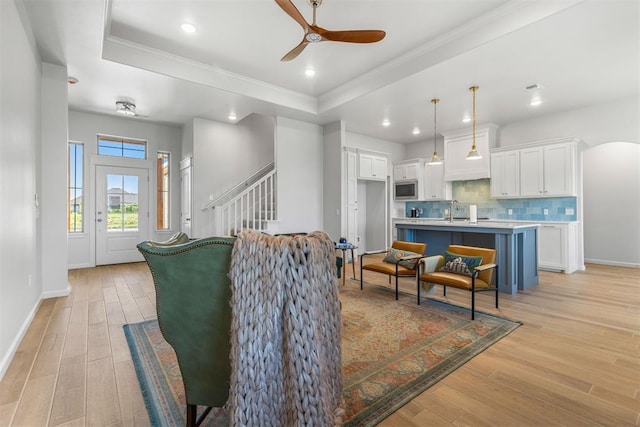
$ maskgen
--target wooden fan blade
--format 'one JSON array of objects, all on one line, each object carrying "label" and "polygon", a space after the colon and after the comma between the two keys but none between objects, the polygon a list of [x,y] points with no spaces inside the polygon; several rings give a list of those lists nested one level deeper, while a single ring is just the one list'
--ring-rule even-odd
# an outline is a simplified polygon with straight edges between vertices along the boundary
[{"label": "wooden fan blade", "polygon": [[295,59],[305,48],[308,44],[308,43],[304,38],[303,41],[281,58],[281,61],[289,61]]},{"label": "wooden fan blade", "polygon": [[292,0],[275,0],[276,3],[291,17],[297,22],[301,25],[305,32],[309,31],[310,26],[299,11],[291,1]]},{"label": "wooden fan blade", "polygon": [[370,43],[377,42],[383,39],[386,35],[385,31],[379,30],[347,30],[343,31],[326,31],[319,34],[327,40],[340,42],[361,43]]}]

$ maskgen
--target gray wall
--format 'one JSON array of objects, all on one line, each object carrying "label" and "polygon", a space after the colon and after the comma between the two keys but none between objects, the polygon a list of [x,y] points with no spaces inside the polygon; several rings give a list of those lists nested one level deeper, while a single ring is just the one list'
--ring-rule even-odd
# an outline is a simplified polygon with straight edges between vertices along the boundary
[{"label": "gray wall", "polygon": [[602,144],[584,151],[583,163],[585,171],[583,183],[584,187],[584,222],[585,262],[592,262],[628,266],[640,266],[640,144],[634,143],[615,142]]},{"label": "gray wall", "polygon": [[20,341],[31,321],[43,292],[42,278],[39,273],[40,267],[37,228],[37,214],[34,198],[37,191],[36,171],[40,152],[39,148],[41,107],[41,63],[29,29],[23,26],[16,3],[12,1],[0,1],[0,62],[1,66],[0,77],[0,197],[4,205],[0,212],[0,379],[2,378]]}]

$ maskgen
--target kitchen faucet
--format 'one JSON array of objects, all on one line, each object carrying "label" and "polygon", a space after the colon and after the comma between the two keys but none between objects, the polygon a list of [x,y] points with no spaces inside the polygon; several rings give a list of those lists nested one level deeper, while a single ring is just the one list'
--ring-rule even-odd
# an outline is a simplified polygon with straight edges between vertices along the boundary
[{"label": "kitchen faucet", "polygon": [[459,210],[459,203],[457,200],[453,200],[450,202],[449,217],[448,219],[450,223],[453,223],[454,222],[453,209],[455,203],[456,211]]}]

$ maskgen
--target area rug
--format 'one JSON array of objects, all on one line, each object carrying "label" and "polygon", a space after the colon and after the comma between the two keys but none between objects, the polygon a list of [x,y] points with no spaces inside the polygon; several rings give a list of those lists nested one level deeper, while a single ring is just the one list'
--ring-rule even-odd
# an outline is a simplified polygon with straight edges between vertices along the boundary
[{"label": "area rug", "polygon": [[[426,300],[418,307],[414,295],[402,294],[396,302],[393,293],[382,287],[370,286],[363,291],[353,286],[354,282],[340,289],[343,322],[342,348],[346,426],[370,426],[375,425],[432,385],[517,328],[520,323],[476,311],[476,321],[471,321],[468,309],[433,300]],[[183,385],[174,352],[164,340],[155,319],[141,323],[125,325],[124,328],[149,416],[153,425],[184,425],[185,410]],[[210,414],[202,425],[210,426],[229,425],[224,409],[216,409]]]}]

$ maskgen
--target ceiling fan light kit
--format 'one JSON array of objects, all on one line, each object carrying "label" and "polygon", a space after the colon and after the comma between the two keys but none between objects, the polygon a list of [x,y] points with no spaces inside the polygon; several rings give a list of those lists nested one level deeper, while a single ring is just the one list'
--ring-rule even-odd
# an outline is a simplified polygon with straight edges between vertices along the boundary
[{"label": "ceiling fan light kit", "polygon": [[293,19],[304,29],[304,35],[302,41],[290,51],[281,58],[281,61],[289,61],[295,59],[306,47],[310,43],[314,43],[326,41],[330,41],[354,43],[371,43],[379,41],[385,37],[386,33],[381,30],[345,30],[335,31],[325,29],[316,25],[316,10],[322,4],[322,0],[307,0],[313,9],[313,19],[312,24],[309,24],[292,2],[291,0],[274,0],[278,5]]}]

